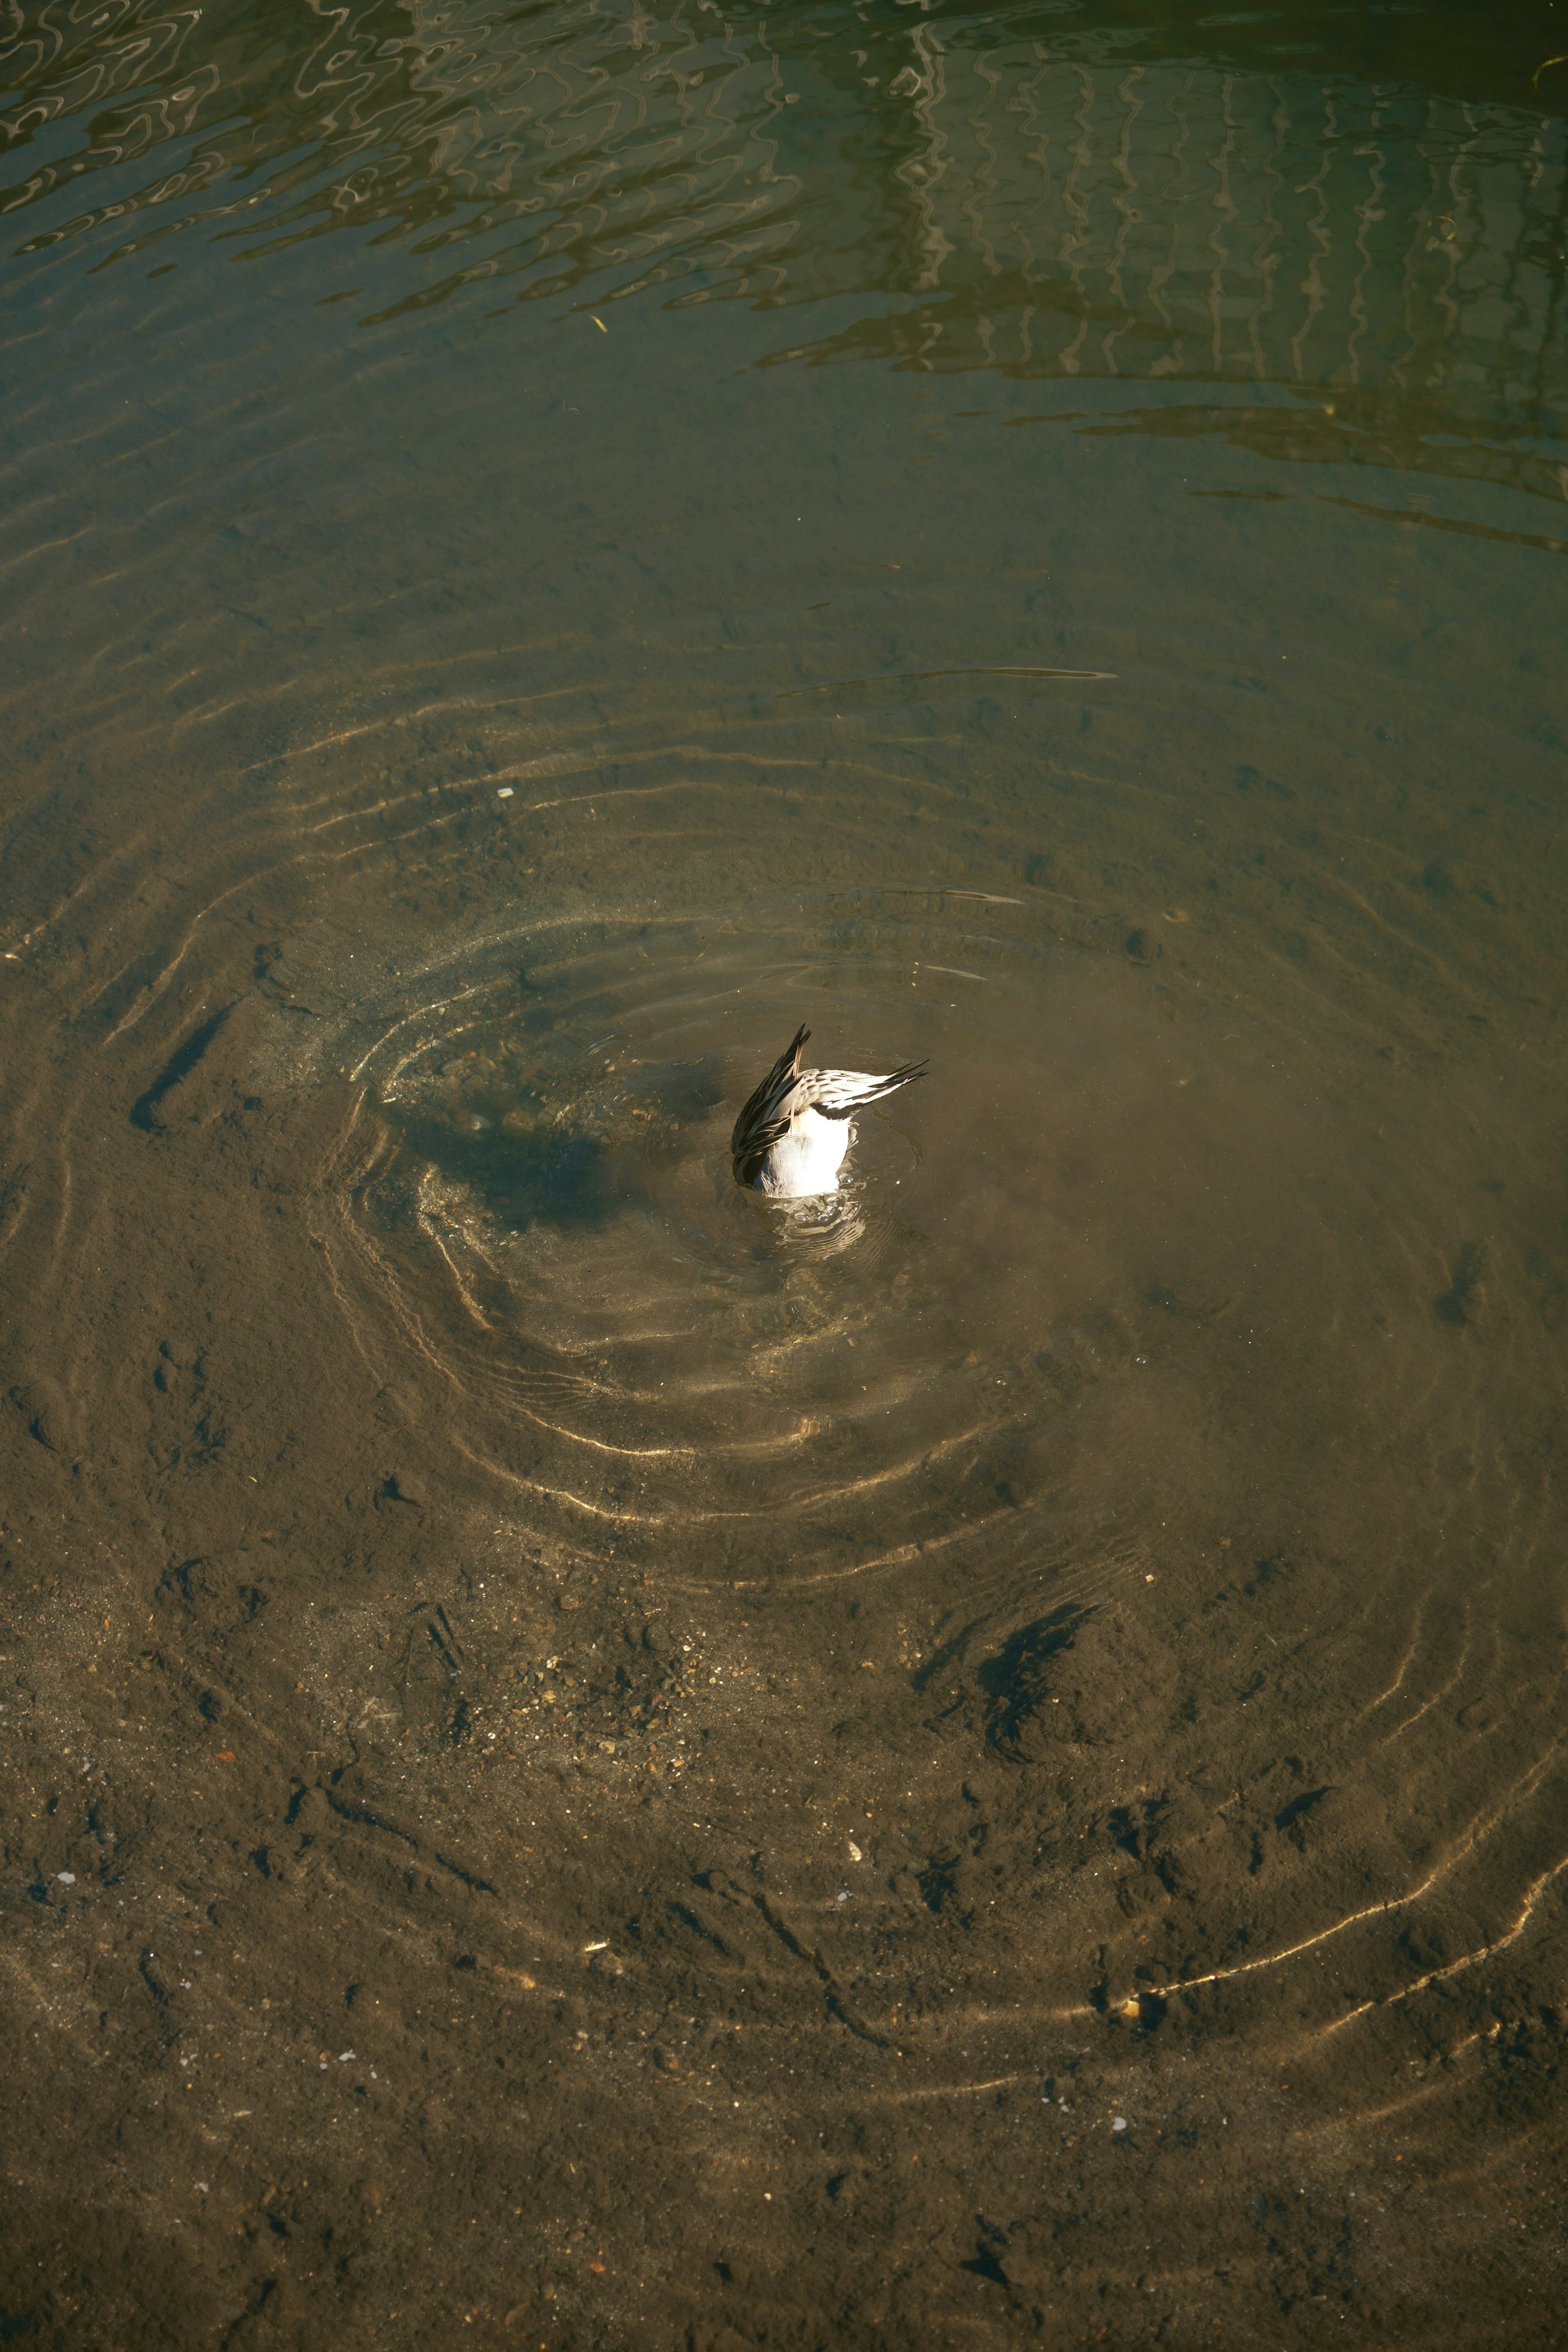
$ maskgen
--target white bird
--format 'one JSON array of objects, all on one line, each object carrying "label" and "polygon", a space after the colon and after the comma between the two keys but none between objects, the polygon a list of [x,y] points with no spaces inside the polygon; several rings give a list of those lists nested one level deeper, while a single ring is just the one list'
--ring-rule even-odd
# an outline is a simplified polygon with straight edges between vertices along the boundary
[{"label": "white bird", "polygon": [[838,1171],[854,1139],[853,1113],[924,1075],[926,1063],[906,1065],[888,1075],[822,1069],[801,1073],[801,1053],[811,1031],[802,1025],[793,1042],[745,1102],[731,1137],[732,1163],[737,1183],[774,1196],[797,1197],[831,1193],[838,1189]]}]

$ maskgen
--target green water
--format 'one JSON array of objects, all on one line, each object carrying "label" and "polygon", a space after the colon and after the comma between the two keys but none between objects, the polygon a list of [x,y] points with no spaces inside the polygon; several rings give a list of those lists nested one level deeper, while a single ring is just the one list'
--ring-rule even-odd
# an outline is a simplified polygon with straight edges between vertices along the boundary
[{"label": "green water", "polygon": [[[11,17],[0,46],[4,715],[5,1628],[18,1770],[0,1891],[31,2078],[1,2309],[56,2342],[392,2342],[959,2344],[1544,2343],[1559,2245],[1563,1831],[1563,557],[1568,554],[1568,160],[1562,13],[869,5],[65,8]],[[931,1073],[862,1119],[841,1197],[784,1212],[733,1187],[727,1140],[739,1103],[804,1020],[823,1064]],[[88,2195],[112,2219],[46,2291],[55,2213]]]}]

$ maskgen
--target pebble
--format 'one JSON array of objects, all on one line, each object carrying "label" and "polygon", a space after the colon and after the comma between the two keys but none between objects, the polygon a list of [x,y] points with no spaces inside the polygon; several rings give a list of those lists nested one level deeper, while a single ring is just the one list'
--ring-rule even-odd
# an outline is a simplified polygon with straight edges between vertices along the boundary
[{"label": "pebble", "polygon": [[1127,2117],[1118,2116],[1113,2118],[1111,2127],[1114,2134],[1125,2133],[1129,2128]]}]

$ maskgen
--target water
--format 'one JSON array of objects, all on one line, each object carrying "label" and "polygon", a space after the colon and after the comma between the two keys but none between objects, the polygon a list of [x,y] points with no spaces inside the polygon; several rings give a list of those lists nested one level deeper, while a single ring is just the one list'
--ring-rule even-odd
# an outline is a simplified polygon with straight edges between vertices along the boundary
[{"label": "water", "polygon": [[[7,1709],[16,1742],[5,1881],[17,2031],[52,2063],[20,2097],[5,2312],[49,2341],[376,2339],[512,2343],[1079,2341],[1548,2343],[1562,2143],[1563,1152],[1561,1092],[1565,145],[1554,19],[1048,8],[636,6],[24,10],[5,47],[5,847]],[[726,1145],[737,1106],[803,1020],[823,1063],[931,1073],[864,1118],[842,1195],[784,1208],[736,1192]],[[57,2252],[56,2217],[91,2193],[103,2242]]]}]

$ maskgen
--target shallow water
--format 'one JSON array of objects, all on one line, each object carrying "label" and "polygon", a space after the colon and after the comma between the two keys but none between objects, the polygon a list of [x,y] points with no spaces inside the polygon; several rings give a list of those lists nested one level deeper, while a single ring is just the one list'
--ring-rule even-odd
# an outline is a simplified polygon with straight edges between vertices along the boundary
[{"label": "shallow water", "polygon": [[[1563,558],[1568,551],[1568,141],[1553,16],[847,5],[68,9],[51,0],[5,36],[5,1709],[15,1744],[1,1895],[19,2072],[0,2323],[48,2344],[676,2343],[1549,2344],[1561,2276],[1563,1829]],[[841,1194],[785,1208],[735,1190],[727,1141],[738,1104],[803,1020],[824,1064],[931,1073],[861,1118]]]}]

